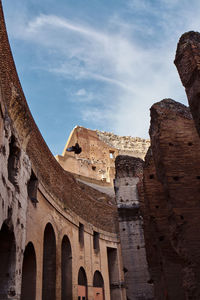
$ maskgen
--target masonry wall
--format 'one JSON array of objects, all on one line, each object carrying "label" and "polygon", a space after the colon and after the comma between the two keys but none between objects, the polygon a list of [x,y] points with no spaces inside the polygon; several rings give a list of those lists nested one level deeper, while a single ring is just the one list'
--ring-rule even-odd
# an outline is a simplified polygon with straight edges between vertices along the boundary
[{"label": "masonry wall", "polygon": [[176,56],[175,59],[175,64],[178,70],[182,83],[185,88],[189,103],[191,112],[192,113],[196,128],[200,137],[200,76],[199,78],[200,70],[200,33],[198,32],[191,31],[182,35],[177,46]]},{"label": "masonry wall", "polygon": [[[112,133],[95,130],[91,130],[80,126],[76,126],[71,133],[62,155],[57,155],[56,158],[63,168],[66,170],[83,177],[88,181],[93,181],[95,180],[100,184],[113,186],[113,180],[115,177],[115,158],[119,155],[126,155],[143,158],[144,157],[149,146],[149,140],[124,136],[119,136]],[[78,155],[74,154],[74,152],[68,152],[67,149],[72,146],[78,142],[83,151]]]},{"label": "masonry wall", "polygon": [[[116,273],[117,277],[119,299],[125,299],[125,291],[121,283],[123,279],[120,244],[118,236],[117,209],[111,205],[100,202],[95,198],[100,194],[83,185],[79,185],[74,177],[69,173],[63,170],[52,155],[44,141],[31,115],[18,78],[8,41],[3,15],[2,6],[0,1],[0,130],[0,240],[1,247],[0,252],[1,267],[0,272],[0,300],[11,299],[15,300],[26,299],[28,291],[25,285],[24,271],[30,279],[30,299],[34,300],[34,295],[37,300],[63,299],[63,293],[68,293],[63,286],[63,278],[67,278],[65,268],[69,268],[71,276],[68,280],[70,299],[77,299],[78,294],[78,276],[81,266],[85,271],[87,279],[87,300],[92,300],[94,296],[93,277],[96,270],[100,272],[103,278],[105,300],[110,299],[109,266],[107,252],[107,248],[115,249],[117,255],[114,263],[118,266]],[[84,245],[79,243],[79,233],[80,223],[84,226],[83,234],[84,238]],[[98,249],[94,249],[93,240],[95,231],[98,235]],[[68,254],[67,263],[64,264],[62,259],[64,256],[61,249],[66,249]],[[60,273],[65,270],[64,276]]]},{"label": "masonry wall", "polygon": [[154,299],[153,292],[153,286],[149,276],[148,267],[146,259],[146,253],[143,228],[143,220],[140,209],[140,202],[137,185],[142,181],[143,171],[143,162],[141,159],[128,156],[118,156],[116,159],[116,176],[114,185],[116,194],[116,200],[118,209],[119,223],[120,237],[122,248],[122,252],[127,298],[132,300],[145,299]]},{"label": "masonry wall", "polygon": [[[118,154],[118,150],[100,140],[96,132],[97,131],[90,130],[83,127],[78,126],[74,128],[71,134],[63,152],[62,156],[59,155],[55,157],[64,169],[71,172],[82,176],[88,180],[93,179],[98,181],[107,183],[111,185],[113,184],[114,173],[114,162],[115,158]],[[83,151],[78,155],[74,154],[74,152],[67,152],[66,148],[73,146],[78,142]]]},{"label": "masonry wall", "polygon": [[146,214],[144,214],[145,224],[145,236],[147,243],[148,260],[150,267],[152,279],[155,281],[156,299],[190,299],[199,299],[200,295],[199,286],[199,245],[200,241],[199,236],[199,215],[200,211],[199,200],[199,173],[200,157],[199,153],[200,145],[200,141],[193,122],[189,109],[185,106],[170,99],[166,99],[153,105],[151,109],[151,122],[150,133],[152,149],[152,153],[149,153],[145,160],[144,181],[144,198],[146,209]]}]

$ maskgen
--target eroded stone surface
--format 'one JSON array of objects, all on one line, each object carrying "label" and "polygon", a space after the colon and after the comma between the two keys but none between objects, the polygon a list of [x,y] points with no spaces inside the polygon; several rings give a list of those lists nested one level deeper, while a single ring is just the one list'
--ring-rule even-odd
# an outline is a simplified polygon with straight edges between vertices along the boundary
[{"label": "eroded stone surface", "polygon": [[[199,250],[200,244],[198,218],[200,211],[200,178],[199,174],[200,156],[200,141],[193,122],[189,109],[185,106],[170,99],[166,99],[153,105],[151,109],[151,122],[150,133],[152,149],[152,156],[148,154],[145,167],[144,176],[144,196],[147,213],[145,217],[148,245],[147,247],[152,276],[161,282],[157,282],[157,299],[164,299],[163,290],[168,294],[169,299],[200,299],[199,274]],[[160,266],[157,261],[152,258],[159,256]],[[177,279],[173,278],[175,273],[177,274]],[[153,240],[150,233],[152,231]],[[176,281],[176,286],[172,283]]]},{"label": "eroded stone surface", "polygon": [[115,187],[117,207],[118,207],[119,223],[120,236],[122,248],[122,253],[125,277],[125,283],[127,291],[127,299],[137,300],[138,299],[154,299],[153,294],[153,288],[148,271],[148,268],[146,258],[146,250],[144,241],[143,220],[140,209],[140,201],[138,191],[138,184],[142,181],[143,173],[143,161],[139,158],[119,155],[116,159],[116,175],[114,187]]},{"label": "eroded stone surface", "polygon": [[[57,155],[56,158],[60,164],[64,169],[78,175],[83,180],[96,183],[104,186],[108,185],[113,186],[113,180],[115,177],[115,160],[118,155],[127,155],[141,158],[143,159],[146,153],[150,143],[149,140],[124,136],[119,136],[112,133],[88,129],[80,126],[76,126],[70,135],[62,155]],[[78,143],[82,149],[82,152],[78,155],[76,155],[72,152],[68,152],[67,148],[76,144],[74,143]]]},{"label": "eroded stone surface", "polygon": [[[0,299],[7,299],[9,296],[13,299],[20,299],[21,285],[21,278],[23,254],[25,248],[26,236],[27,206],[27,183],[30,177],[31,169],[31,164],[27,154],[19,146],[17,133],[12,128],[10,119],[6,112],[4,105],[1,99],[1,109],[2,113],[0,121],[1,125],[0,156],[1,167],[0,172],[0,229],[2,225],[7,226],[9,231],[13,236],[14,242],[8,245],[14,250],[7,249],[16,253],[12,255],[16,258],[13,258],[9,272],[7,275],[7,283],[0,287]],[[1,278],[1,282],[3,285],[5,273],[4,274],[2,268]],[[2,264],[6,262],[1,262]]]},{"label": "eroded stone surface", "polygon": [[200,136],[200,33],[191,31],[182,35],[178,43],[175,61],[175,64],[178,70],[183,86],[185,87],[189,102],[191,111],[195,122],[195,124]]},{"label": "eroded stone surface", "polygon": [[[41,135],[31,115],[18,78],[8,40],[4,20],[2,6],[0,0],[0,246],[0,300],[55,299],[59,300],[65,298],[67,285],[70,289],[71,299],[78,299],[78,275],[82,267],[85,271],[87,279],[87,299],[92,300],[94,296],[93,280],[96,269],[102,275],[104,284],[104,292],[106,300],[112,300],[111,293],[110,280],[114,273],[118,299],[123,300],[127,297],[123,286],[124,276],[122,268],[120,243],[118,236],[117,210],[114,206],[96,199],[104,196],[101,192],[93,191],[93,189],[78,183],[72,174],[63,170],[51,153]],[[94,246],[95,232],[98,239],[98,250]],[[84,243],[80,243],[79,236],[81,227]],[[108,255],[108,248],[111,253],[116,253],[110,260]],[[62,254],[63,242],[67,253]],[[30,291],[30,297],[24,296]],[[67,256],[67,262],[62,258]]]}]

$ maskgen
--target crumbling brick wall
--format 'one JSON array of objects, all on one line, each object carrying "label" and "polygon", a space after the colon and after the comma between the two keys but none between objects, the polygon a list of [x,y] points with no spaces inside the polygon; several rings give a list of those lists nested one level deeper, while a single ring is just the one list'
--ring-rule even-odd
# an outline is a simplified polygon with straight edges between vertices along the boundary
[{"label": "crumbling brick wall", "polygon": [[25,248],[26,234],[27,206],[27,183],[30,177],[31,169],[31,163],[26,153],[20,148],[19,137],[12,126],[12,122],[7,113],[6,107],[3,102],[1,94],[0,97],[0,109],[1,113],[0,118],[0,194],[0,253],[1,257],[0,278],[0,299],[20,299],[23,252]]},{"label": "crumbling brick wall", "polygon": [[[200,162],[200,141],[194,126],[193,120],[189,110],[187,107],[170,99],[166,99],[153,105],[151,109],[151,121],[150,132],[152,153],[147,154],[144,172],[144,201],[146,213],[144,213],[146,230],[145,233],[147,244],[149,262],[152,276],[156,283],[157,294],[156,299],[185,299],[200,299],[199,274],[200,237],[199,222],[199,215],[200,211],[199,198],[200,192],[199,188],[200,184],[199,168]],[[153,258],[158,255],[159,262]],[[173,284],[176,280],[177,285]]]},{"label": "crumbling brick wall", "polygon": [[175,64],[178,70],[182,83],[185,88],[187,94],[190,107],[195,123],[195,125],[200,136],[200,33],[191,31],[182,35],[180,39],[178,44],[176,53]]}]

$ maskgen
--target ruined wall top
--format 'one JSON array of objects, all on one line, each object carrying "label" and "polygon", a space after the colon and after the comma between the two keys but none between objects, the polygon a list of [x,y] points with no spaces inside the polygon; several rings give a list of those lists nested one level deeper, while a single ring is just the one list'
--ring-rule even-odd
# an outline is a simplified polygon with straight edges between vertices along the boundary
[{"label": "ruined wall top", "polygon": [[[144,159],[146,153],[151,141],[140,138],[135,138],[128,136],[121,136],[108,132],[88,129],[81,126],[76,126],[72,131],[62,154],[55,156],[57,160],[64,169],[84,178],[86,180],[95,180],[97,184],[113,185],[113,180],[115,177],[115,160],[118,155],[127,155]],[[82,149],[82,151],[78,156],[70,152],[66,149],[76,144],[74,143],[78,143]]]},{"label": "ruined wall top", "polygon": [[115,162],[116,172],[116,178],[127,177],[125,176],[132,177],[140,177],[143,172],[143,166],[144,162],[142,159],[134,157],[124,155],[120,155],[116,158]]},{"label": "ruined wall top", "polygon": [[119,150],[119,154],[123,154],[123,155],[127,154],[133,156],[144,158],[145,155],[150,145],[150,140],[137,137],[125,136],[121,136],[108,132],[96,130],[96,132],[100,139],[106,143],[111,147],[115,148]]},{"label": "ruined wall top", "polygon": [[180,39],[178,43],[177,48],[175,60],[175,65],[177,66],[180,77],[182,82],[185,87],[187,87],[191,85],[193,81],[193,72],[199,70],[200,70],[200,33],[192,31],[183,34]]},{"label": "ruined wall top", "polygon": [[176,66],[183,85],[185,87],[190,107],[191,112],[194,120],[197,131],[200,137],[200,33],[191,31],[182,35],[179,41],[177,48],[175,62],[174,62]]}]

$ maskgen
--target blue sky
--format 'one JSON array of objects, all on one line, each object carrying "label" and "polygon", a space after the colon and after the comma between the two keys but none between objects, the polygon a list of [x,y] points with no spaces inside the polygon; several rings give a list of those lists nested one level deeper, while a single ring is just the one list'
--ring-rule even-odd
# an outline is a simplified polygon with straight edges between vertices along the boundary
[{"label": "blue sky", "polygon": [[190,30],[200,31],[200,0],[71,0],[16,0],[3,0],[4,10],[9,37],[18,72],[29,106],[42,134],[53,154],[61,154],[69,134],[75,125],[80,125],[88,128],[109,131],[122,135],[148,137],[149,121],[149,109],[153,103],[168,97],[187,105],[186,96],[173,63],[177,43],[181,34]]}]

